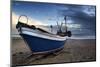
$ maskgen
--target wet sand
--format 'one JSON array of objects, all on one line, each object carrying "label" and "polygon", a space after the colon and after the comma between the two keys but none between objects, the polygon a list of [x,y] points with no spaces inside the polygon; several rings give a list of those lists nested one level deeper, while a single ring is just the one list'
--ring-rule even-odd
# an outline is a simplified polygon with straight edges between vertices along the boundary
[{"label": "wet sand", "polygon": [[[28,63],[26,65],[37,64],[44,64],[59,63],[66,63],[79,62],[83,62],[96,61],[96,43],[95,39],[71,39],[67,40],[64,46],[64,49],[61,51],[57,53],[59,54],[53,55],[52,54],[40,59],[35,60]],[[26,64],[23,62],[22,64],[21,61],[32,53],[31,52],[30,50],[23,40],[24,39],[18,38],[12,38],[12,46],[11,44],[12,51],[11,49],[12,55],[11,53],[12,57],[12,64],[15,65],[24,65]],[[32,59],[31,57],[30,61]],[[35,58],[34,56],[33,59]]]}]

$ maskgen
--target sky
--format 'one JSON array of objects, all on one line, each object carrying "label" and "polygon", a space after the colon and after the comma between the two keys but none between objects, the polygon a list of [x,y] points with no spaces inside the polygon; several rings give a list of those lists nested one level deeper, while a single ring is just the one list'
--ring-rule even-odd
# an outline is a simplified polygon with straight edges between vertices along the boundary
[{"label": "sky", "polygon": [[60,24],[62,22],[64,22],[64,16],[67,16],[67,23],[70,29],[71,28],[73,30],[78,28],[82,30],[86,29],[88,30],[86,31],[91,30],[91,34],[92,32],[94,36],[95,35],[96,19],[96,6],[92,5],[81,5],[69,4],[65,4],[49,3],[33,2],[29,2],[17,1],[13,1],[12,4],[12,17],[14,17],[14,19],[11,19],[15,21],[12,22],[14,27],[14,24],[16,24],[18,20],[16,20],[21,15],[25,15],[29,18],[29,22],[34,24],[37,25],[57,25],[56,21],[57,22]]}]

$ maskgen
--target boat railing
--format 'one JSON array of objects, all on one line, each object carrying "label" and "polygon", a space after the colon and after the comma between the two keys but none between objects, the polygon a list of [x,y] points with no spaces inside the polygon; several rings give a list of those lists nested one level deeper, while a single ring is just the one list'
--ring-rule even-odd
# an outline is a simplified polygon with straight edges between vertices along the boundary
[{"label": "boat railing", "polygon": [[27,19],[26,24],[28,23],[28,17],[25,15],[20,15],[18,19],[18,23],[20,21],[21,17],[25,17]]},{"label": "boat railing", "polygon": [[[18,23],[17,23],[16,28],[19,29],[20,32],[22,32],[22,30],[21,29],[22,27],[26,27],[34,30],[36,29],[36,30],[38,30],[44,33],[52,34],[53,35],[53,34],[40,28],[36,28],[36,26],[35,25],[28,25],[28,17],[26,15],[21,15],[21,16],[19,16],[19,18],[18,18]],[[62,25],[63,25],[63,23],[61,23],[61,26],[59,27],[59,30],[58,30],[56,35],[58,35],[64,37],[64,36],[71,36],[71,32],[70,31],[67,31],[67,29],[66,30],[65,32],[62,32],[62,30],[61,29],[63,26]],[[27,20],[26,23],[24,23],[20,21],[20,18],[23,17],[23,16],[26,17]],[[66,27],[67,28],[67,27]]]}]

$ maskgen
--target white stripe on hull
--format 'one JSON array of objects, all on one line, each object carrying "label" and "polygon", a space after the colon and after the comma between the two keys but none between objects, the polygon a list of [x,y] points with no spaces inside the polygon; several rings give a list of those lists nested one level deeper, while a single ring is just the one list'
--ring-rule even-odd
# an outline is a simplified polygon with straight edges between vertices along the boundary
[{"label": "white stripe on hull", "polygon": [[42,38],[47,39],[53,40],[62,41],[66,40],[67,36],[66,37],[62,37],[55,34],[52,34],[44,33],[38,30],[34,30],[27,28],[23,27],[22,30],[22,34],[25,34],[33,36]]}]

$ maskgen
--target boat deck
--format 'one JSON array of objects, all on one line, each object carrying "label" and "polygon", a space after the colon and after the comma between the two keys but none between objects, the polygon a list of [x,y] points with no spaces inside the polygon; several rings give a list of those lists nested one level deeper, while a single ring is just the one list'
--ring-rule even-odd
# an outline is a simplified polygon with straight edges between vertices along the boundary
[{"label": "boat deck", "polygon": [[23,26],[22,31],[22,33],[27,33],[27,34],[39,37],[50,39],[57,40],[63,40],[61,41],[66,40],[67,36],[63,37],[55,34],[42,32],[38,30],[28,29],[30,28],[24,28]]}]

